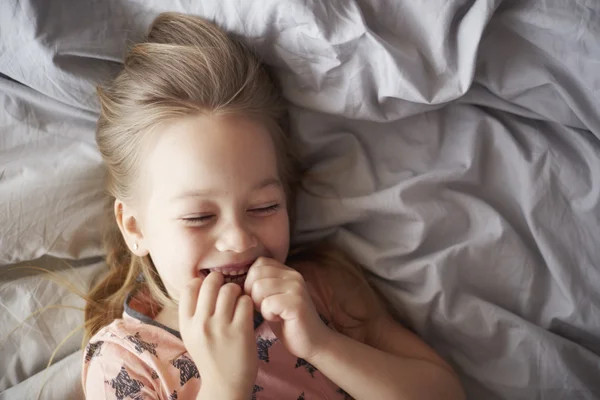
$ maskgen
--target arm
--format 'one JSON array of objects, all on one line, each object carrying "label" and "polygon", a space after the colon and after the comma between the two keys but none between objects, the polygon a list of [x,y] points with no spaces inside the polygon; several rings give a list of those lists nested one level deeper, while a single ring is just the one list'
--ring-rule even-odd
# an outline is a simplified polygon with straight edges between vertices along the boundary
[{"label": "arm", "polygon": [[[367,306],[365,301],[366,293],[352,292],[351,287],[343,282],[336,287],[338,292],[348,293],[348,287],[352,295],[340,310],[331,316],[336,326],[352,326],[348,322],[357,321],[341,310],[352,310],[359,316],[367,317],[376,314],[361,328],[355,328],[345,333],[362,339],[365,343],[332,331],[320,319],[314,303],[322,305],[331,304],[331,291],[317,290],[313,297],[304,278],[299,272],[271,259],[259,258],[249,271],[245,283],[245,292],[251,296],[257,308],[290,353],[311,363],[325,375],[357,400],[370,399],[418,400],[437,399],[459,400],[464,398],[458,379],[436,353],[417,337],[394,321],[388,313]],[[309,267],[305,266],[302,274],[310,274]]]},{"label": "arm", "polygon": [[[310,279],[317,290],[313,294],[314,301],[327,316],[328,309],[323,305],[343,302],[343,307],[336,307],[329,316],[343,333],[329,332],[323,352],[316,352],[308,361],[355,398],[359,399],[465,399],[459,380],[452,369],[438,354],[417,336],[395,321],[387,311],[379,296],[364,282],[348,274],[337,275],[330,277],[322,273],[322,269],[311,263],[304,263],[302,267],[303,272]],[[346,297],[333,297],[333,293],[346,293]],[[351,309],[353,316],[346,314]],[[357,326],[358,320],[365,322]]]},{"label": "arm", "polygon": [[393,320],[389,315],[384,315],[368,327],[367,343],[372,343],[374,347],[332,331],[323,349],[307,360],[334,382],[356,399],[424,399],[464,399],[464,394],[457,377],[448,365],[443,362],[439,356],[418,338]]},{"label": "arm", "polygon": [[185,345],[196,365],[203,382],[196,399],[201,400],[221,399],[226,400],[246,400],[250,397],[256,378],[258,366],[258,358],[253,326],[253,306],[250,297],[242,295],[242,289],[237,285],[232,283],[224,284],[223,274],[212,272],[204,279],[195,278],[181,293],[179,301],[179,327]]}]

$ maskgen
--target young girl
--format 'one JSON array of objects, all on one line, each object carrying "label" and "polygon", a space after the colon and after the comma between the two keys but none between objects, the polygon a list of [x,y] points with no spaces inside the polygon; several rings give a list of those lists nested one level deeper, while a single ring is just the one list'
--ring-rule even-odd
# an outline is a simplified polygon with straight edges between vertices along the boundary
[{"label": "young girl", "polygon": [[83,359],[83,383],[88,399],[418,399],[460,399],[464,397],[457,377],[435,352],[389,316],[354,263],[327,244],[289,250],[294,194],[300,180],[288,142],[285,105],[272,79],[256,57],[241,43],[200,18],[166,12],[155,20],[145,41],[135,46],[125,60],[124,69],[109,87],[99,90],[101,110],[96,139],[108,169],[108,191],[113,198],[117,226],[107,240],[109,274],[93,288],[86,309],[86,331],[89,341]]}]

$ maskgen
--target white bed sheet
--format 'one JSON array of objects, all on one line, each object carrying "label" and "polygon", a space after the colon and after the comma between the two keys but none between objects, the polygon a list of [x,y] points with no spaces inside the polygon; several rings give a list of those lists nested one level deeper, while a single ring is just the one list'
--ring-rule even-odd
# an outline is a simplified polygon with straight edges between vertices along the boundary
[{"label": "white bed sheet", "polygon": [[[594,399],[600,392],[600,291],[600,220],[600,3],[596,1],[530,0],[515,1],[471,0],[385,0],[279,1],[249,2],[238,0],[196,2],[181,0],[170,9],[202,15],[245,37],[275,70],[290,101],[295,142],[312,171],[329,171],[351,158],[351,166],[326,178],[339,194],[339,200],[303,195],[299,199],[298,241],[331,235],[364,264],[372,280],[388,298],[400,316],[457,369],[472,399]],[[126,41],[137,38],[157,12],[165,10],[162,1],[107,0],[102,2],[7,0],[0,14],[0,235],[0,265],[33,259],[45,254],[71,259],[99,256],[102,213],[106,205],[102,193],[103,170],[92,138],[97,109],[93,86],[113,74],[125,50]],[[29,366],[21,378],[1,381],[15,390],[47,360],[47,349],[18,362]],[[44,332],[58,338],[61,326],[50,323]],[[9,291],[26,293],[27,287],[15,282]],[[12,304],[15,295],[3,295],[0,304]],[[34,335],[31,346],[40,347],[45,342]],[[11,377],[20,372],[11,365]]]}]

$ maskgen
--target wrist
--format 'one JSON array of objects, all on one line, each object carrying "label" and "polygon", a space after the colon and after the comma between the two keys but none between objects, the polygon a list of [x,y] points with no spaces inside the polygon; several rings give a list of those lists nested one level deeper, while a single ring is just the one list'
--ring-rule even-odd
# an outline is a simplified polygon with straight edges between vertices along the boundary
[{"label": "wrist", "polygon": [[325,332],[320,336],[321,338],[320,343],[317,348],[310,356],[305,360],[314,365],[318,364],[321,359],[332,349],[332,346],[341,334],[328,328],[326,328]]}]

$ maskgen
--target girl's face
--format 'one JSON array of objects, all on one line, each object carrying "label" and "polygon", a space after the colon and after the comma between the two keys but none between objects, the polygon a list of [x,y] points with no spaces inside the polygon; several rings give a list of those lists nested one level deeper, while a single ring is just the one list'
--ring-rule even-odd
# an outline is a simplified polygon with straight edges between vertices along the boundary
[{"label": "girl's face", "polygon": [[[143,160],[139,185],[140,201],[132,208],[129,225],[136,230],[137,255],[149,253],[157,270],[171,297],[178,300],[180,289],[194,277],[207,275],[210,269],[219,268],[226,274],[226,280],[242,282],[249,267],[259,256],[271,257],[283,263],[286,259],[289,247],[289,222],[285,195],[278,173],[275,148],[267,129],[257,122],[240,116],[192,116],[180,119],[166,126],[149,139]],[[235,280],[235,273],[243,273]]]}]

